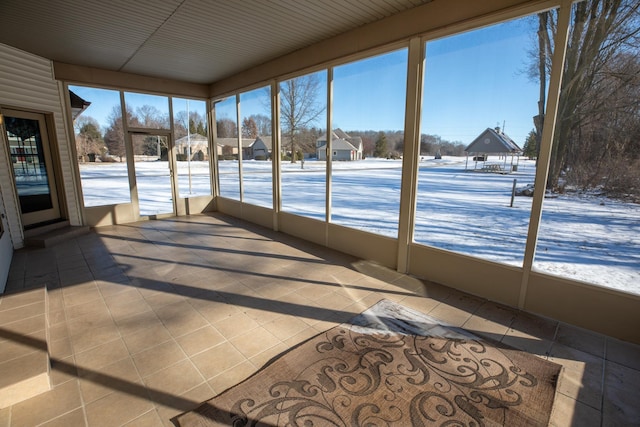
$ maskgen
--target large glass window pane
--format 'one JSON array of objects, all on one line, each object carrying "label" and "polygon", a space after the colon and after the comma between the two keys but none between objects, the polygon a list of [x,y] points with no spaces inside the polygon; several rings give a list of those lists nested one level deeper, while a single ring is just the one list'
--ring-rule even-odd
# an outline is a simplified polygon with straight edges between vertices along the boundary
[{"label": "large glass window pane", "polygon": [[436,247],[501,263],[522,266],[532,199],[519,196],[511,205],[511,196],[515,184],[519,189],[534,182],[535,161],[521,158],[521,150],[533,126],[533,118],[537,113],[539,87],[523,72],[531,62],[528,47],[532,46],[537,30],[534,18],[526,17],[426,43],[426,61],[422,105],[420,157],[414,241]]},{"label": "large glass window pane", "polygon": [[240,94],[241,129],[242,145],[242,163],[243,202],[273,208],[271,146],[271,102],[270,87],[264,87]]},{"label": "large glass window pane", "polygon": [[[149,147],[146,154],[134,155],[135,166],[136,184],[139,206],[139,215],[144,216],[149,216],[174,212],[169,164],[166,155],[166,151],[162,148],[168,145],[167,136],[155,135],[131,134],[131,140],[134,147]],[[155,149],[156,155],[151,154]]]},{"label": "large glass window pane", "polygon": [[220,190],[220,196],[240,201],[240,180],[238,158],[238,134],[236,97],[232,96],[221,101],[216,102],[214,106],[216,121],[216,133],[215,144],[217,152],[218,164],[218,171]]},{"label": "large glass window pane", "polygon": [[170,128],[169,119],[170,121],[168,97],[155,95],[125,92],[125,102],[127,110],[127,122],[129,127],[136,128],[166,129]]},{"label": "large glass window pane", "polygon": [[[584,1],[573,5],[571,24],[547,185],[537,246],[533,267],[537,270],[568,278],[640,295],[640,41],[638,37],[639,21],[636,2],[606,2]],[[540,17],[547,32],[540,32],[545,39],[552,37],[557,16],[553,11]]]},{"label": "large glass window pane", "polygon": [[84,203],[85,207],[105,205],[111,205],[131,202],[122,119],[120,96],[118,91],[109,90],[78,86],[69,86],[75,135],[76,146]]},{"label": "large glass window pane", "polygon": [[172,98],[174,134],[178,176],[178,189],[179,197],[190,197],[202,195],[211,195],[211,187],[209,157],[209,145],[208,141],[206,101]]},{"label": "large glass window pane", "polygon": [[283,211],[321,220],[325,220],[326,202],[326,158],[317,156],[324,153],[321,141],[326,128],[327,73],[325,70],[302,76],[280,83],[280,116],[281,138],[281,207]]},{"label": "large glass window pane", "polygon": [[[407,48],[397,51],[340,66],[334,68],[333,127],[331,134],[332,182],[331,222],[390,237],[397,237],[402,164],[403,138],[407,72]],[[320,149],[321,155],[326,154]]]}]

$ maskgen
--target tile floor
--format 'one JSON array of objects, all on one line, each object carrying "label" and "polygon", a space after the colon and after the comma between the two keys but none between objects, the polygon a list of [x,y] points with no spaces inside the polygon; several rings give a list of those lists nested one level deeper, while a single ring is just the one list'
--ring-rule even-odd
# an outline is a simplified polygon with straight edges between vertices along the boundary
[{"label": "tile floor", "polygon": [[[171,426],[171,418],[249,376],[271,358],[299,342],[344,321],[383,298],[394,300],[457,326],[531,352],[564,365],[551,422],[554,426],[587,426],[640,425],[640,347],[557,322],[532,316],[446,287],[419,280],[352,257],[222,215],[199,215],[102,228],[49,249],[23,250],[15,252],[7,287],[15,292],[47,285],[52,390],[0,411],[0,426]],[[24,341],[38,347],[39,336]]]}]

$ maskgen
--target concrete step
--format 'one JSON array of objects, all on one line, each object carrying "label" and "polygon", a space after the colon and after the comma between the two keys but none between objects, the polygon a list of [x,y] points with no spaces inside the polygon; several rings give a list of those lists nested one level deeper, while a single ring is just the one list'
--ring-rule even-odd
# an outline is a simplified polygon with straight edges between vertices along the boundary
[{"label": "concrete step", "polygon": [[87,226],[71,226],[67,224],[67,225],[60,228],[56,228],[44,231],[38,234],[31,234],[28,238],[25,232],[25,246],[32,247],[49,247],[76,237],[89,233],[91,229]]}]

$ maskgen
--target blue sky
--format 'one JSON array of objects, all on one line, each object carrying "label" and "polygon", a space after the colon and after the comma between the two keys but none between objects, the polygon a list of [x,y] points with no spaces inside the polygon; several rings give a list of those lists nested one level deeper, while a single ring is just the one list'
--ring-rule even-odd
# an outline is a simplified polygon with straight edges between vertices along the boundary
[{"label": "blue sky", "polygon": [[[529,61],[527,53],[535,36],[535,19],[528,17],[465,33],[427,42],[421,132],[440,136],[445,140],[469,143],[486,128],[505,125],[505,132],[521,146],[533,126],[532,118],[537,112],[538,85],[529,79],[524,71]],[[407,49],[402,50],[334,67],[334,82],[333,126],[346,130],[402,130],[404,123]],[[118,92],[72,86],[72,90],[93,104],[84,114],[95,117],[104,125],[112,109],[119,101]],[[263,101],[264,93],[259,89],[243,95],[241,110],[243,117],[253,114],[267,114]],[[127,102],[147,103],[167,112],[165,97],[127,94]],[[325,105],[325,90],[317,101]],[[324,117],[318,126],[324,127]]]}]

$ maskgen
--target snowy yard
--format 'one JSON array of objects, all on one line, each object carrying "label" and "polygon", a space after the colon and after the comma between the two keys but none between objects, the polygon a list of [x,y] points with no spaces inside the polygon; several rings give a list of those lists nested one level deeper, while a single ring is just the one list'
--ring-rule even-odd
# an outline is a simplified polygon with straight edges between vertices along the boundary
[{"label": "snowy yard", "polygon": [[[535,170],[534,162],[520,161],[517,172],[506,175],[465,171],[465,158],[445,158],[437,161],[430,158],[420,162],[414,240],[419,243],[515,266],[522,266],[532,200],[528,197],[515,197],[514,206],[510,207],[513,180],[517,179],[517,188],[533,183]],[[567,194],[545,199],[536,255],[533,269],[603,286],[640,294],[640,205],[593,196]],[[368,159],[360,162],[333,162],[331,222],[391,237],[397,237],[402,161]],[[300,163],[282,162],[282,207],[284,211],[324,220],[326,170],[323,162],[305,161],[303,170]],[[128,183],[125,163],[80,165],[86,206],[129,202]],[[137,183],[142,215],[172,211],[170,184],[167,162],[136,162]],[[271,162],[246,160],[242,165],[244,202],[272,207]],[[180,197],[193,195],[209,194],[208,162],[180,162],[178,173]],[[221,195],[239,200],[238,161],[221,161],[220,168]],[[191,187],[187,172],[191,168]]]}]

